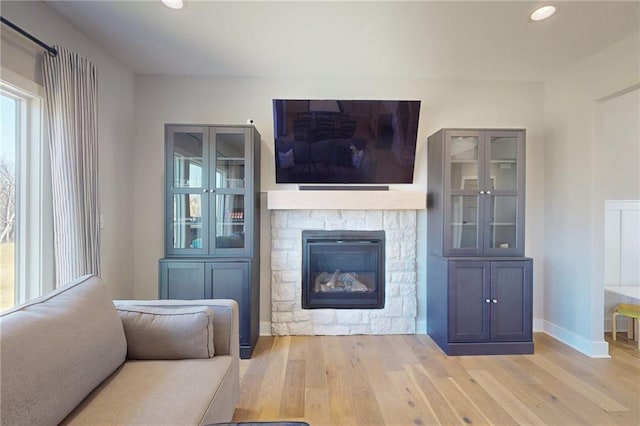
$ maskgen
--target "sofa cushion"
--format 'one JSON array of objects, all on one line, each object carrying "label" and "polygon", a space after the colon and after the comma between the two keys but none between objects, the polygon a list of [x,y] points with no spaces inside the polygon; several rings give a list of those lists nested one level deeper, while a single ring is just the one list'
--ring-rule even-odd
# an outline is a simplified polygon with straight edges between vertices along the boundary
[{"label": "sofa cushion", "polygon": [[58,424],[97,386],[111,374],[124,362],[126,354],[126,342],[122,324],[111,299],[107,286],[97,276],[85,276],[44,296],[0,314],[0,368],[2,424],[33,425]]},{"label": "sofa cushion", "polygon": [[193,359],[177,361],[128,361],[83,401],[77,408],[62,424],[75,425],[194,425],[230,421],[235,407],[233,396],[233,357],[219,355],[209,359]]},{"label": "sofa cushion", "polygon": [[123,324],[127,342],[127,359],[144,359],[148,360],[159,359],[170,360],[181,359],[210,358],[214,356],[213,331],[213,311],[205,307],[168,308],[144,306],[126,306],[117,309]]}]

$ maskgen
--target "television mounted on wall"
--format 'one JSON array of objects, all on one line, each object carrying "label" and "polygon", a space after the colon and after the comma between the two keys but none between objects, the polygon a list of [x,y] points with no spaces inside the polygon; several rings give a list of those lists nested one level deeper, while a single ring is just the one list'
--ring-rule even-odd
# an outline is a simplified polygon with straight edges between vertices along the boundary
[{"label": "television mounted on wall", "polygon": [[344,100],[322,99],[273,99],[273,105],[276,183],[283,184],[409,184],[413,182],[420,104],[420,100]]}]

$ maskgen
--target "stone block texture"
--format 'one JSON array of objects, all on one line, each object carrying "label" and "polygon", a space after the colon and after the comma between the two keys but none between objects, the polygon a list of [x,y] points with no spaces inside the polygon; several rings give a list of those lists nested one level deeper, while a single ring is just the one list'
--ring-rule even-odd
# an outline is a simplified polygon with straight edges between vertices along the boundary
[{"label": "stone block texture", "polygon": [[[373,334],[416,334],[416,277],[416,210],[271,210],[271,277],[272,335],[332,335]],[[381,309],[317,309],[305,310],[301,309],[302,285],[301,280],[302,230],[337,230],[385,230],[385,307]]]}]

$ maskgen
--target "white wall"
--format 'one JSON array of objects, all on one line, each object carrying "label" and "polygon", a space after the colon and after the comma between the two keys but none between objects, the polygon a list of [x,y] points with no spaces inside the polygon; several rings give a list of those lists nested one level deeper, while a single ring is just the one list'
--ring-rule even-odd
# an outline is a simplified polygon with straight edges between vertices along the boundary
[{"label": "white wall", "polygon": [[638,88],[596,102],[594,150],[595,166],[593,183],[595,192],[605,199],[615,200],[628,199],[637,199],[640,194],[640,89]]},{"label": "white wall", "polygon": [[[104,219],[104,228],[101,234],[102,277],[110,285],[114,298],[130,298],[133,294],[132,276],[133,271],[132,239],[134,234],[132,161],[133,105],[133,74],[93,42],[72,27],[58,15],[40,2],[24,1],[20,2],[2,1],[2,16],[18,25],[50,45],[57,44],[76,52],[92,61],[98,69],[98,107],[99,185],[101,211]],[[6,26],[2,24],[1,66],[36,83],[42,84],[41,66],[43,50]]]},{"label": "white wall", "polygon": [[[337,98],[354,99],[379,98],[418,99],[422,101],[419,128],[415,184],[398,187],[426,192],[426,137],[442,127],[506,127],[527,129],[527,197],[526,254],[534,258],[534,318],[542,319],[542,275],[543,241],[537,236],[542,234],[544,225],[543,182],[544,178],[543,109],[543,89],[541,83],[525,83],[415,80],[286,79],[230,78],[142,75],[135,75],[135,126],[134,164],[140,164],[134,170],[134,242],[135,262],[134,275],[135,289],[134,296],[138,298],[157,298],[158,261],[163,255],[163,127],[165,123],[242,124],[249,118],[253,118],[262,136],[261,183],[262,190],[292,188],[284,185],[275,186],[274,180],[272,98]],[[419,213],[418,264],[418,330],[425,333],[426,327],[426,246],[426,212]],[[269,223],[262,204],[261,322],[270,320]]]},{"label": "white wall", "polygon": [[[589,355],[606,357],[608,352],[603,333],[603,294],[604,200],[607,195],[630,199],[638,198],[638,185],[622,183],[637,180],[637,150],[626,158],[604,153],[608,148],[625,150],[623,141],[612,141],[606,134],[598,137],[596,129],[601,119],[601,100],[637,85],[640,81],[639,65],[640,37],[636,34],[567,69],[545,82],[545,96],[544,201],[545,209],[544,246],[544,306],[545,330]],[[619,176],[624,176],[623,182],[616,182]]]},{"label": "white wall", "polygon": [[[601,160],[595,164],[600,166],[594,172],[599,174],[594,181],[594,198],[606,200],[640,200],[640,87],[596,103],[594,157]],[[603,229],[604,235],[603,251],[604,285],[623,285],[640,286],[640,265],[637,261],[640,257],[640,210],[615,211],[605,208]],[[617,238],[617,244],[611,248],[611,238]],[[607,261],[611,262],[617,260],[616,268],[610,263],[608,269]],[[618,226],[607,229],[607,225],[614,224]],[[610,201],[608,204],[619,205]]]}]

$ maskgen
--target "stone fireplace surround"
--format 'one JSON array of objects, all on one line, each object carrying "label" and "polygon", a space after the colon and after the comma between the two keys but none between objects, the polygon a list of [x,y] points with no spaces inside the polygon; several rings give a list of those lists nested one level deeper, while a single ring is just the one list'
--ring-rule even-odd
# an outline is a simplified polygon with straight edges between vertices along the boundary
[{"label": "stone fireplace surround", "polygon": [[[399,208],[393,209],[388,204],[378,209],[356,210],[353,204],[345,205],[345,209],[317,209],[317,205],[305,210],[296,202],[291,207],[272,205],[271,200],[268,207],[271,211],[271,283],[272,335],[283,335],[415,334],[417,313],[416,226],[416,210]],[[301,292],[302,230],[384,230],[386,237],[385,260],[385,305],[383,309],[301,309]],[[424,198],[418,197],[417,209],[424,208]],[[368,200],[375,199],[383,194],[369,194]],[[341,202],[331,202],[323,205],[340,206]],[[359,194],[351,199],[364,196]]]}]

